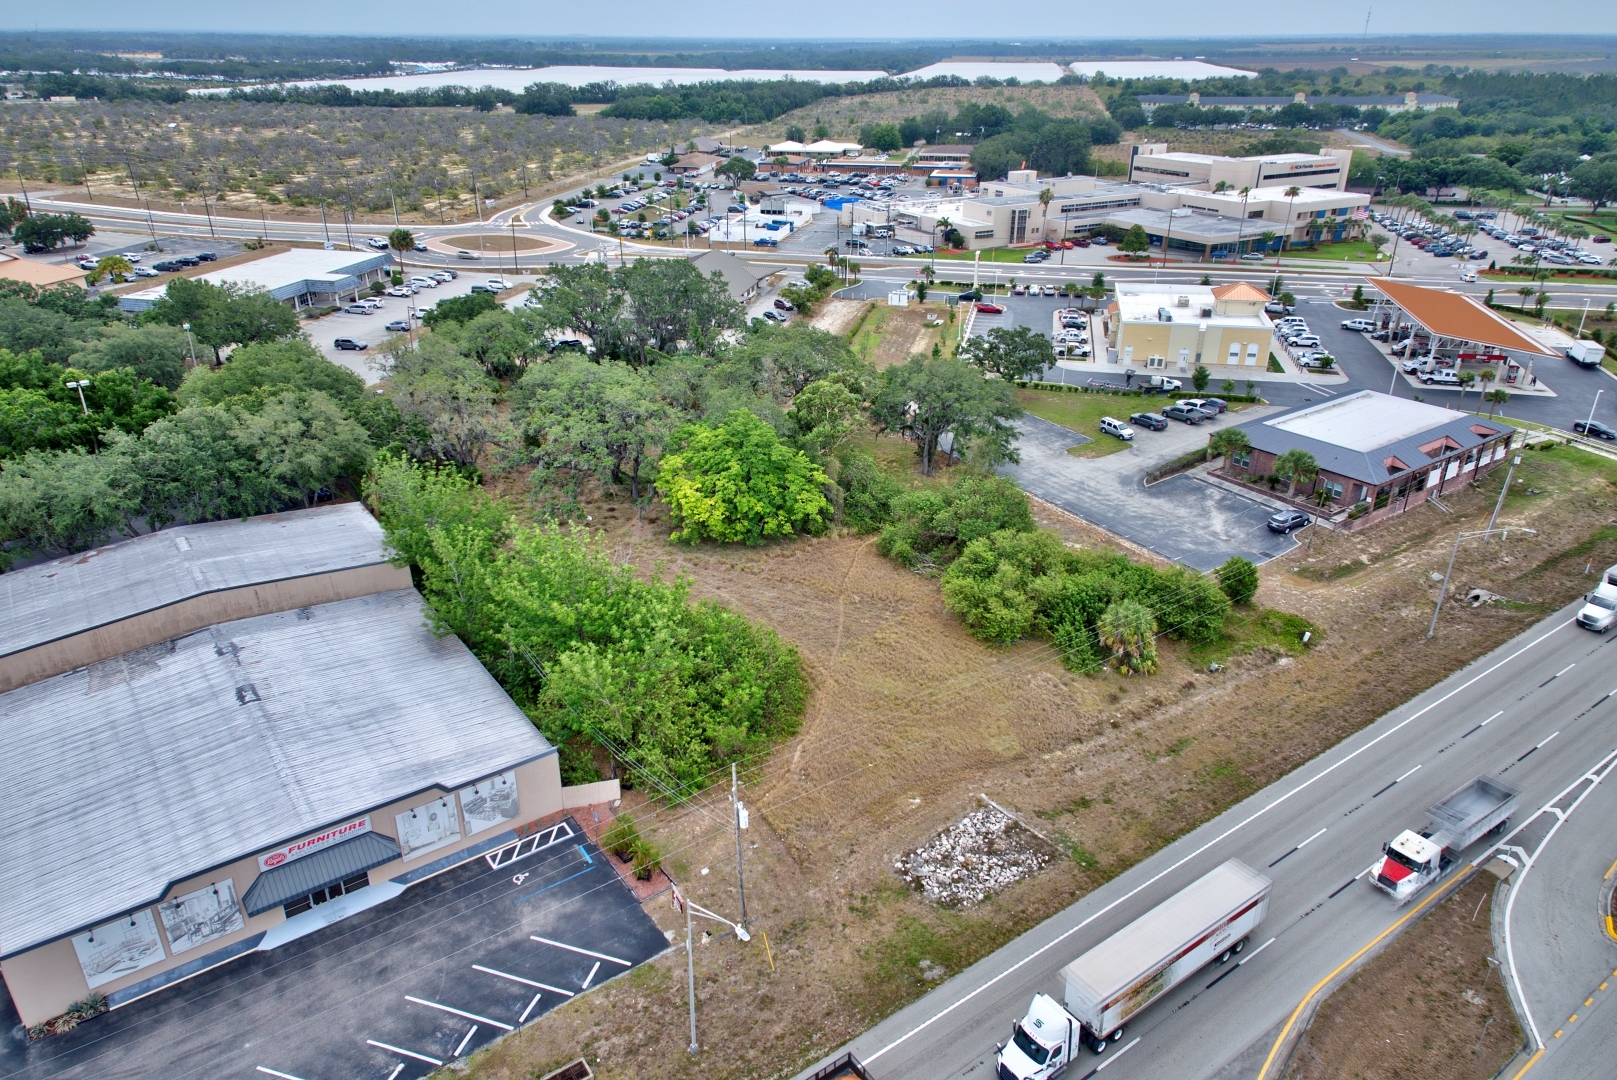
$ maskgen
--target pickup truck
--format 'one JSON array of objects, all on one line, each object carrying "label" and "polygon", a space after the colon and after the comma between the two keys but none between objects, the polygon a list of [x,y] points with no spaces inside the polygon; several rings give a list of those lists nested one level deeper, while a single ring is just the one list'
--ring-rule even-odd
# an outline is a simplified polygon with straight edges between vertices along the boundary
[{"label": "pickup truck", "polygon": [[1461,852],[1485,836],[1502,833],[1519,803],[1519,790],[1496,777],[1480,776],[1428,810],[1428,823],[1418,832],[1405,830],[1383,846],[1383,855],[1367,870],[1371,885],[1393,897],[1402,906],[1429,884],[1439,879],[1453,864]]}]

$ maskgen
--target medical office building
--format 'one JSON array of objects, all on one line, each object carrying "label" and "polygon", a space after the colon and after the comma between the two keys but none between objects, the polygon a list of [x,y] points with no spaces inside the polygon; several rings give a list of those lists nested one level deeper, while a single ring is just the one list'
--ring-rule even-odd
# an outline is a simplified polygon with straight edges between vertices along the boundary
[{"label": "medical office building", "polygon": [[380,527],[360,505],[345,504],[238,521],[184,525],[0,575],[0,673],[1,789],[18,809],[0,841],[0,973],[25,1025],[40,1024],[96,992],[117,1007],[255,950],[266,951],[395,897],[418,882],[521,838],[564,805],[555,750],[457,638],[436,636],[407,569],[389,563]]}]

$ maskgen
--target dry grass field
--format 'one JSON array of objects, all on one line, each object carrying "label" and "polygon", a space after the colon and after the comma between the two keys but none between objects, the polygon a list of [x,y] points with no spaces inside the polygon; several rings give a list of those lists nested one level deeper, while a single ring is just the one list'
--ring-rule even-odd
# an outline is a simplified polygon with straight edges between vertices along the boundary
[{"label": "dry grass field", "polygon": [[[953,113],[964,103],[997,104],[1016,112],[1029,105],[1057,116],[1104,115],[1106,110],[1093,90],[1083,85],[1032,86],[989,88],[970,87],[919,89],[827,99],[786,114],[753,130],[760,137],[782,139],[787,126],[795,124],[811,131],[819,122],[827,125],[832,139],[856,139],[865,124],[896,122],[908,117],[940,109]],[[948,132],[939,141],[946,143],[954,141]]]},{"label": "dry grass field", "polygon": [[[1257,606],[1300,615],[1317,629],[1313,648],[1301,647],[1294,622],[1253,612],[1236,621],[1227,642],[1193,650],[1165,641],[1158,675],[1133,679],[1066,672],[1039,641],[992,649],[971,638],[943,608],[937,584],[881,558],[871,537],[838,535],[748,549],[670,546],[659,506],[640,517],[626,504],[596,504],[591,512],[621,560],[691,577],[694,590],[770,625],[802,651],[814,687],[801,736],[748,766],[747,901],[757,934],[748,946],[719,936],[697,951],[702,1054],[687,1056],[683,955],[672,955],[569,1005],[477,1057],[469,1076],[518,1080],[585,1053],[602,1077],[783,1077],[1239,799],[1289,771],[1585,589],[1586,572],[1617,562],[1617,463],[1572,450],[1528,451],[1501,522],[1533,525],[1539,536],[1463,551],[1454,575],[1460,591],[1483,586],[1512,601],[1492,607],[1447,606],[1435,641],[1424,635],[1453,531],[1486,518],[1502,478],[1454,493],[1452,517],[1429,506],[1359,535],[1330,535],[1265,568]],[[978,805],[979,792],[1037,821],[1071,856],[968,912],[938,910],[901,882],[891,864]],[[633,792],[625,801],[668,853],[667,868],[703,905],[735,913],[734,848],[721,791],[682,809],[658,809]],[[1084,523],[1042,506],[1039,519],[1074,544],[1124,546]],[[913,454],[895,438],[878,441],[879,458],[907,471]],[[662,900],[650,912],[668,931],[682,930],[682,919]]]}]

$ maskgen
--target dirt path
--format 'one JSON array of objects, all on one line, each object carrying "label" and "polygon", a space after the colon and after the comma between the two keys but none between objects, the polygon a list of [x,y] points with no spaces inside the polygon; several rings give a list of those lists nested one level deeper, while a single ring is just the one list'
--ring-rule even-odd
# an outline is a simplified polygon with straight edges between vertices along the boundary
[{"label": "dirt path", "polygon": [[837,299],[827,299],[815,310],[809,321],[811,326],[835,334],[845,335],[851,331],[865,311],[872,303],[868,301]]},{"label": "dirt path", "polygon": [[1518,1051],[1523,1039],[1501,977],[1487,961],[1492,952],[1490,925],[1492,894],[1497,881],[1490,873],[1481,873],[1409,929],[1323,1003],[1285,1073],[1286,1080],[1336,1080],[1345,1076],[1372,1080],[1482,1080],[1493,1075]]}]

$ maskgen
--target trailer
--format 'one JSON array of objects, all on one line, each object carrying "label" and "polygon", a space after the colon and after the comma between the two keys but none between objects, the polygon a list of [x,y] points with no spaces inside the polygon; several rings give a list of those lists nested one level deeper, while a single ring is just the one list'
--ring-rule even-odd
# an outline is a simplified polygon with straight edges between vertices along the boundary
[{"label": "trailer", "polygon": [[1428,810],[1428,822],[1419,833],[1407,829],[1382,847],[1383,857],[1371,865],[1367,875],[1372,885],[1402,904],[1443,875],[1454,863],[1461,852],[1485,836],[1501,834],[1519,805],[1519,790],[1497,777],[1483,776],[1471,781]]},{"label": "trailer", "polygon": [[1123,1035],[1128,1020],[1210,962],[1225,963],[1245,949],[1251,933],[1266,916],[1271,880],[1231,858],[1067,965],[1062,971],[1064,1005],[1045,993],[1036,994],[1023,1019],[1013,1024],[1012,1038],[1000,1047],[996,1064],[997,1080],[1047,1080],[1063,1071],[1081,1046],[1099,1055]]}]

